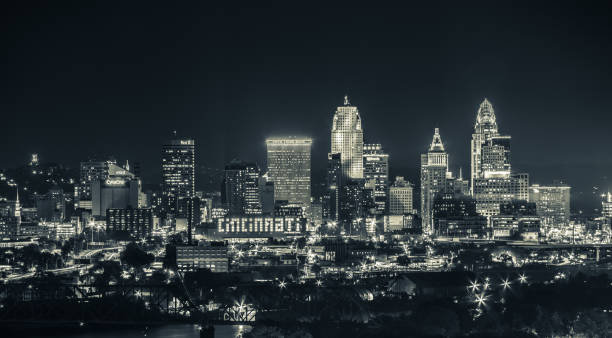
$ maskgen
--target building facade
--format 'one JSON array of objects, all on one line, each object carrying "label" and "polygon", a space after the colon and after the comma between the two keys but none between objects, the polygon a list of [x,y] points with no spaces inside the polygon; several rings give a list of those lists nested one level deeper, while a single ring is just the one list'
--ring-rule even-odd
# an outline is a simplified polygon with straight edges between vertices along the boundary
[{"label": "building facade", "polygon": [[268,181],[274,182],[274,197],[276,201],[286,201],[291,204],[298,204],[308,209],[310,205],[311,191],[311,153],[312,139],[308,138],[290,137],[282,138],[269,138],[266,140],[267,152]]},{"label": "building facade", "polygon": [[559,184],[548,186],[542,186],[535,184],[529,187],[529,201],[535,203],[538,216],[542,217],[542,225],[546,227],[565,226],[569,225],[570,215],[570,195],[571,187],[563,184]]},{"label": "building facade", "polygon": [[229,271],[228,265],[229,265],[227,246],[214,243],[202,243],[198,245],[180,246],[176,246],[176,260],[177,266],[180,271],[195,271],[199,269],[208,269],[214,273],[225,273]]},{"label": "building facade", "polygon": [[389,188],[389,215],[402,215],[411,214],[414,212],[413,199],[413,185],[402,177],[396,177],[395,181]]},{"label": "building facade", "polygon": [[153,214],[150,208],[145,209],[133,208],[123,208],[121,209],[110,209],[106,210],[106,218],[107,232],[112,236],[125,237],[123,238],[129,237],[133,239],[142,239],[150,236],[153,230]]},{"label": "building facade", "polygon": [[389,174],[389,155],[383,151],[382,144],[364,144],[363,162],[364,174],[364,179],[368,182],[372,182],[374,185],[374,202],[376,205],[376,212],[379,214],[383,214],[387,209]]},{"label": "building facade", "polygon": [[231,215],[258,215],[262,213],[260,193],[260,171],[258,167],[255,163],[251,163],[234,160],[225,166],[222,193],[222,201],[224,206]]}]

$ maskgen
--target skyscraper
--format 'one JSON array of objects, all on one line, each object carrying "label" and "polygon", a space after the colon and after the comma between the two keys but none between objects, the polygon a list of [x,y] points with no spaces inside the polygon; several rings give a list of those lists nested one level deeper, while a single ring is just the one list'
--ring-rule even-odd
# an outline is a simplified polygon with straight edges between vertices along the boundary
[{"label": "skyscraper", "polygon": [[380,214],[385,212],[387,204],[388,178],[389,168],[389,155],[384,152],[381,144],[365,144],[363,157],[364,177],[367,182],[373,182],[374,186],[374,201],[376,205],[376,212]]},{"label": "skyscraper", "polygon": [[471,143],[471,182],[470,186],[473,192],[475,179],[484,177],[483,168],[483,146],[488,145],[492,137],[499,136],[495,113],[491,103],[485,98],[478,109],[476,121]]},{"label": "skyscraper", "polygon": [[162,192],[165,203],[165,212],[176,215],[179,211],[177,206],[180,199],[195,196],[195,141],[192,139],[176,139],[170,141],[162,146]]},{"label": "skyscraper", "polygon": [[223,204],[231,215],[256,215],[261,214],[262,210],[260,195],[260,171],[256,164],[233,160],[225,167],[223,184],[222,197]]},{"label": "skyscraper", "polygon": [[325,200],[323,214],[324,218],[337,221],[339,220],[339,206],[340,194],[342,183],[342,176],[341,154],[334,154],[328,153],[327,172],[327,191],[325,197],[324,195]]},{"label": "skyscraper", "polygon": [[529,196],[530,202],[536,203],[536,209],[538,216],[542,217],[542,225],[548,228],[554,226],[564,226],[569,224],[570,216],[570,193],[571,187],[560,183],[549,186],[542,186],[535,184],[529,188]]},{"label": "skyscraper", "polygon": [[342,171],[345,176],[350,179],[363,179],[363,133],[361,119],[357,107],[351,106],[347,96],[345,96],[343,106],[338,107],[334,115],[331,136],[331,154],[341,154]]},{"label": "skyscraper", "polygon": [[610,218],[612,218],[612,195],[609,191],[608,193],[603,195],[602,202],[602,210],[601,212],[603,217]]},{"label": "skyscraper", "polygon": [[310,205],[311,191],[311,153],[312,139],[301,137],[278,137],[266,139],[267,153],[268,180],[274,183],[274,197],[276,201],[286,201],[290,204],[298,204],[308,209]]},{"label": "skyscraper", "polygon": [[476,201],[477,212],[484,216],[491,216],[500,214],[500,205],[515,200],[528,200],[528,184],[529,178],[528,174],[518,173],[512,173],[510,143],[512,137],[500,135],[494,110],[490,102],[485,98],[478,109],[474,132],[472,136],[471,147],[471,192]]},{"label": "skyscraper", "polygon": [[443,192],[447,185],[446,179],[448,170],[448,155],[445,151],[439,132],[439,128],[435,128],[432,142],[427,153],[421,155],[421,214],[423,231],[431,233],[433,229],[433,203],[437,193]]},{"label": "skyscraper", "polygon": [[413,205],[413,185],[402,177],[396,177],[395,182],[389,188],[389,214],[394,215],[401,215],[410,214],[414,212]]}]

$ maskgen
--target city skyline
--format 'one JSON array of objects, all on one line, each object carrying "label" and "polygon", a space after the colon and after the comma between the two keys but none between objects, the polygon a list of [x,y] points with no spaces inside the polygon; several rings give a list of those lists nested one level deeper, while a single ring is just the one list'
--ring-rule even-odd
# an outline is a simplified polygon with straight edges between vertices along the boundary
[{"label": "city skyline", "polygon": [[[516,18],[522,7],[464,6],[448,5],[443,12],[427,5],[399,8],[395,12],[376,9],[371,13],[360,7],[330,8],[321,12],[307,11],[280,16],[282,8],[271,11],[254,9],[254,15],[224,7],[166,8],[152,7],[138,18],[150,32],[130,24],[140,8],[129,4],[118,14],[109,6],[68,8],[59,26],[51,19],[59,10],[45,7],[15,8],[6,12],[32,14],[20,22],[6,21],[16,28],[2,33],[12,43],[2,63],[14,65],[1,80],[0,109],[15,127],[0,136],[3,143],[19,140],[2,156],[0,167],[13,167],[26,161],[26,154],[39,153],[42,159],[76,166],[93,153],[137,160],[150,169],[158,163],[158,145],[175,129],[183,137],[193,137],[197,144],[215,144],[217,149],[198,149],[199,164],[218,169],[234,158],[262,163],[265,158],[265,138],[281,134],[313,137],[313,172],[323,170],[329,146],[328,134],[334,109],[346,93],[360,109],[367,133],[365,143],[381,143],[391,156],[390,174],[418,178],[418,158],[433,126],[441,129],[453,158],[451,166],[469,172],[469,136],[464,132],[473,126],[473,114],[484,96],[492,100],[504,132],[513,134],[514,164],[517,170],[530,172],[541,185],[562,177],[588,194],[591,185],[583,178],[595,170],[600,179],[612,164],[604,155],[608,141],[605,128],[611,120],[606,108],[612,105],[603,93],[610,92],[609,44],[605,38],[610,28],[602,22],[603,9],[593,4],[582,7],[565,3],[557,6],[558,14],[550,17],[544,4],[529,5],[530,17]],[[166,12],[187,14],[165,30],[155,24]],[[255,17],[271,19],[272,24],[243,35],[235,34],[252,23]],[[334,22],[338,12],[349,18],[356,28],[352,32]],[[157,170],[146,169],[145,181],[152,182],[161,179]],[[313,18],[321,23],[321,29],[312,31],[302,27]],[[568,18],[577,8],[593,19]],[[283,53],[266,58],[279,43],[284,43]],[[535,143],[548,151],[536,155],[529,151]],[[25,32],[31,40],[18,40],[17,30]],[[313,61],[304,71],[298,68],[307,58]],[[440,28],[419,31],[428,22]],[[227,32],[219,28],[234,23],[236,28]],[[86,37],[66,31],[90,31]],[[123,56],[109,52],[118,48],[124,50]],[[559,137],[580,132],[580,138]],[[527,53],[521,52],[523,43],[531,47]],[[174,36],[184,36],[180,43],[174,43]],[[369,25],[361,20],[372,13]],[[312,51],[320,49],[327,51],[316,56]],[[40,46],[27,41],[47,41]],[[288,27],[277,33],[277,25]],[[80,17],[68,15],[81,10]],[[574,34],[561,34],[569,28]],[[520,34],[528,28],[532,34]]]},{"label": "city skyline", "polygon": [[0,331],[8,337],[229,337],[612,337],[612,139],[609,131],[612,120],[612,3],[455,1],[352,4],[153,2],[11,2],[3,5],[0,35],[5,47],[0,56],[0,110],[2,117],[0,172]]}]

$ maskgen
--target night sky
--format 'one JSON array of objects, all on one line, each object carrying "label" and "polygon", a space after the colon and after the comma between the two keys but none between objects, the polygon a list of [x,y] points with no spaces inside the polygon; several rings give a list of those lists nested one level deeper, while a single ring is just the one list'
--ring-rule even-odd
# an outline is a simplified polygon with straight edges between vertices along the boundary
[{"label": "night sky", "polygon": [[494,104],[501,133],[512,135],[513,168],[530,173],[533,182],[546,184],[559,177],[585,193],[612,171],[611,144],[612,104],[610,8],[580,2],[539,4],[490,1],[480,3],[458,2],[423,2],[402,8],[373,8],[350,5],[334,7],[212,7],[203,1],[192,5],[146,2],[129,4],[118,1],[33,4],[21,1],[18,8],[3,7],[0,35],[4,46],[0,55],[0,109],[2,120],[0,168],[26,163],[29,153],[38,152],[42,160],[73,165],[96,154],[142,162],[145,179],[156,183],[160,177],[160,144],[176,129],[180,136],[196,138],[198,165],[219,168],[233,158],[256,161],[265,166],[265,137],[291,134],[313,137],[313,171],[321,176],[329,146],[332,115],[346,93],[361,112],[366,142],[381,142],[390,154],[391,174],[417,179],[420,155],[431,141],[434,126],[440,128],[454,170],[461,166],[469,174],[469,143],[479,103],[486,97]]}]

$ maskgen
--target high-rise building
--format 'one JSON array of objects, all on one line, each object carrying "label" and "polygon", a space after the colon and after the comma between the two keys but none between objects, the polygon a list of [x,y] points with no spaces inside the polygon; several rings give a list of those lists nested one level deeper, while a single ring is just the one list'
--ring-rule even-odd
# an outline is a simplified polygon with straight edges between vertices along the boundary
[{"label": "high-rise building", "polygon": [[491,103],[485,98],[478,109],[476,121],[471,143],[471,188],[474,189],[474,181],[475,179],[484,177],[483,168],[483,147],[488,144],[490,144],[491,137],[499,136],[495,113]]},{"label": "high-rise building", "polygon": [[516,200],[521,200],[528,201],[530,197],[525,194],[528,188],[528,174],[515,174],[505,175],[491,176],[487,178],[478,178],[474,179],[473,195],[476,200],[478,213],[484,216],[491,216],[500,214],[500,205]]},{"label": "high-rise building", "polygon": [[565,226],[569,224],[570,214],[570,193],[571,187],[560,183],[549,186],[542,186],[535,184],[529,188],[529,197],[530,201],[536,204],[537,213],[542,219],[542,225],[546,227]]},{"label": "high-rise building", "polygon": [[508,174],[511,172],[510,155],[510,146],[511,136],[491,136],[487,142],[482,146],[481,161],[481,170],[485,178],[491,175],[496,176]]},{"label": "high-rise building", "polygon": [[140,190],[140,184],[138,180],[134,178],[124,178],[110,177],[105,180],[97,180],[91,183],[92,207],[92,216],[101,218],[106,217],[106,210],[111,209],[138,208],[138,201]]},{"label": "high-rise building", "polygon": [[234,160],[225,166],[222,194],[222,202],[231,215],[256,215],[261,214],[262,210],[260,196],[260,171],[258,167],[255,163],[250,163]]},{"label": "high-rise building", "polygon": [[364,144],[363,164],[364,170],[364,178],[367,182],[371,181],[374,185],[374,201],[376,205],[376,210],[379,215],[386,211],[387,205],[388,178],[389,170],[389,155],[384,152],[381,144]]},{"label": "high-rise building", "polygon": [[447,183],[446,181],[448,169],[448,155],[445,151],[439,132],[439,128],[435,128],[432,142],[427,153],[421,155],[421,214],[423,231],[432,233],[433,229],[433,203],[437,194],[445,190]]},{"label": "high-rise building", "polygon": [[510,147],[511,137],[500,135],[494,110],[490,102],[485,98],[478,109],[474,131],[471,143],[471,192],[476,201],[477,212],[484,216],[491,216],[500,214],[500,205],[515,200],[529,201],[528,189],[529,183],[529,174],[512,172]]},{"label": "high-rise building", "polygon": [[603,196],[602,203],[602,215],[603,217],[612,218],[612,194],[609,192]]},{"label": "high-rise building", "polygon": [[482,238],[487,237],[487,218],[476,213],[476,204],[474,199],[468,195],[445,192],[441,192],[435,196],[432,208],[433,220],[432,232],[438,236],[457,238]]},{"label": "high-rise building", "polygon": [[278,137],[266,139],[267,153],[268,180],[274,183],[274,197],[276,201],[286,201],[290,204],[300,205],[306,209],[310,208],[311,188],[311,153],[312,139],[301,137]]},{"label": "high-rise building", "polygon": [[396,177],[395,181],[389,188],[389,214],[394,215],[401,215],[410,214],[414,212],[413,205],[413,185],[402,177]]},{"label": "high-rise building", "polygon": [[111,168],[114,168],[113,171],[118,171],[118,167],[115,160],[111,159],[104,161],[98,161],[92,160],[80,163],[80,178],[78,187],[76,187],[75,200],[77,207],[85,209],[91,209],[91,185],[94,181],[101,180],[106,180],[110,174]]},{"label": "high-rise building", "polygon": [[341,154],[342,171],[345,176],[350,179],[363,179],[363,133],[361,119],[357,107],[350,105],[347,95],[345,96],[344,105],[337,108],[333,118],[333,122],[331,136],[331,154]]},{"label": "high-rise building", "polygon": [[340,192],[343,180],[342,176],[341,154],[338,153],[334,154],[328,154],[327,171],[327,192],[325,196],[325,200],[323,214],[324,218],[337,221],[339,220],[339,208]]},{"label": "high-rise building", "polygon": [[175,139],[168,142],[162,146],[162,193],[164,201],[164,212],[176,215],[182,212],[178,209],[178,203],[180,199],[194,196],[195,192],[195,141],[192,139]]}]

